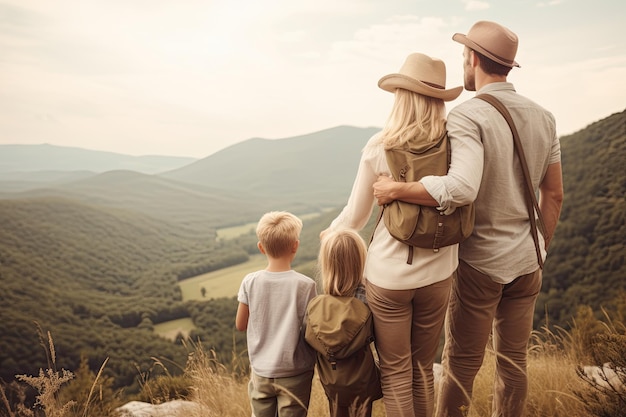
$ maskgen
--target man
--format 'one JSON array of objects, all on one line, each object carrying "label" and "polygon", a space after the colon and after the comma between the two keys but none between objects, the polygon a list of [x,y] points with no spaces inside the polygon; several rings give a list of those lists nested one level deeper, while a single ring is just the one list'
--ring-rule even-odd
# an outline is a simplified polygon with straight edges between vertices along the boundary
[{"label": "man", "polygon": [[560,147],[552,114],[530,100],[516,93],[507,76],[511,68],[520,66],[515,60],[518,44],[518,37],[508,29],[494,22],[480,21],[471,27],[467,35],[455,34],[452,39],[464,45],[463,58],[465,90],[495,95],[510,111],[520,136],[534,190],[539,193],[539,207],[545,222],[545,235],[539,234],[540,256],[536,253],[524,192],[524,178],[519,160],[515,153],[511,130],[505,120],[493,106],[482,100],[473,98],[457,106],[449,113],[447,126],[452,146],[452,161],[448,175],[441,177],[428,176],[416,183],[396,183],[382,176],[374,186],[374,193],[380,205],[396,199],[422,204],[437,205],[447,211],[475,200],[476,217],[474,233],[460,245],[457,277],[453,285],[446,324],[446,341],[443,354],[444,374],[439,397],[438,416],[463,416],[470,404],[474,379],[482,364],[485,350],[491,333],[497,361],[492,416],[523,416],[528,388],[526,368],[528,343],[532,329],[535,303],[541,288],[542,272],[541,267],[558,220],[563,198]]}]

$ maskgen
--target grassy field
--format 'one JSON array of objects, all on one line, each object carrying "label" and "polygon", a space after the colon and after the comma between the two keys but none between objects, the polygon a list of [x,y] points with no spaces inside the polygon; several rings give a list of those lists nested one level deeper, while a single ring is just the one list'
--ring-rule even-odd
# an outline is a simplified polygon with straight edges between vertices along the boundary
[{"label": "grassy field", "polygon": [[[236,296],[241,282],[246,274],[266,267],[267,263],[265,256],[259,254],[254,256],[247,262],[231,267],[222,269],[184,280],[179,283],[182,295],[184,301],[191,300],[208,300],[213,298],[232,297]],[[195,328],[193,321],[189,318],[175,320],[161,323],[154,325],[154,332],[163,337],[174,340],[179,333],[186,335]],[[300,265],[294,269],[311,276],[315,262],[311,262]]]},{"label": "grassy field", "polygon": [[[183,301],[194,300],[207,300],[215,298],[230,297],[236,296],[240,285],[245,275],[251,272],[265,268],[267,264],[266,258],[263,255],[259,254],[251,257],[249,261],[241,264],[200,275],[179,282],[179,286],[181,290]],[[309,262],[293,267],[297,271],[312,277],[315,262]]]},{"label": "grassy field", "polygon": [[[217,229],[216,233],[217,235],[217,240],[223,240],[232,239],[244,235],[251,233],[255,233],[257,222],[252,222],[241,225]],[[323,213],[319,212],[312,213],[308,213],[303,215],[298,215],[298,217],[304,221],[310,219],[320,216]],[[332,208],[322,210],[325,211],[332,210]]]},{"label": "grassy field", "polygon": [[218,229],[216,231],[217,236],[217,240],[224,240],[231,239],[250,233],[254,233],[257,223],[253,222],[254,223],[249,223],[242,225]]},{"label": "grassy field", "polygon": [[[205,300],[214,298],[229,297],[236,296],[242,280],[247,273],[262,269],[266,266],[266,260],[263,255],[259,254],[251,257],[249,261],[245,263],[204,274],[184,280],[179,283],[184,301],[191,300]],[[236,226],[223,228],[217,230],[217,239],[232,239],[250,233],[254,233],[257,223],[255,222]],[[318,216],[322,213],[318,212],[298,216],[302,219],[307,220]],[[305,265],[305,270],[299,272],[309,273],[310,265]]]},{"label": "grassy field", "polygon": [[[246,274],[266,267],[267,263],[265,256],[260,253],[251,257],[247,262],[183,280],[179,282],[183,301],[196,300],[207,300],[226,297],[235,297],[242,281]],[[165,338],[175,339],[178,334],[188,335],[190,331],[194,329],[194,325],[190,318],[175,320],[154,325],[154,331]],[[253,233],[257,223],[250,223],[242,225],[218,229],[217,234],[218,239],[231,239],[249,233]],[[293,268],[312,277],[315,262],[309,262]],[[315,217],[321,213],[312,213],[300,217],[304,219]]]},{"label": "grassy field", "polygon": [[265,267],[267,262],[264,256],[260,254],[251,257],[249,261],[241,264],[204,274],[184,280],[179,283],[184,301],[191,300],[206,300],[214,298],[229,297],[236,296],[242,280],[246,274]]},{"label": "grassy field", "polygon": [[167,339],[174,341],[180,332],[184,337],[188,337],[191,330],[195,329],[194,323],[191,318],[183,318],[179,319],[170,321],[157,324],[154,325],[154,332]]}]

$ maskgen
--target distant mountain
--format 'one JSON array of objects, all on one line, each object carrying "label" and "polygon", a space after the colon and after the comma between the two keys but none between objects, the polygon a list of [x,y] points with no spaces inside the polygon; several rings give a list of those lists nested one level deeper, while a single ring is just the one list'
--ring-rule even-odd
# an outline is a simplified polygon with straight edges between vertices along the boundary
[{"label": "distant mountain", "polygon": [[316,201],[321,204],[336,204],[344,202],[351,188],[356,172],[362,149],[370,137],[381,129],[373,127],[359,128],[345,125],[305,135],[277,140],[270,140],[255,138],[239,143],[184,167],[160,174],[161,177],[205,185],[226,190],[237,190],[244,193],[254,193],[281,200],[288,196],[294,201]]},{"label": "distant mountain", "polygon": [[6,180],[5,173],[11,173],[11,178],[24,180],[28,177],[18,178],[16,173],[30,173],[40,171],[87,171],[98,173],[113,170],[131,170],[143,173],[152,174],[171,170],[185,165],[194,162],[196,158],[151,155],[147,156],[133,156],[110,152],[97,151],[73,147],[68,147],[45,144],[37,145],[0,145],[0,180]]},{"label": "distant mountain", "polygon": [[42,187],[56,186],[97,175],[98,174],[90,171],[11,171],[7,172],[0,172],[0,192],[13,192],[17,193]]},{"label": "distant mountain", "polygon": [[[134,210],[156,217],[195,227],[214,227],[256,221],[264,211],[283,209],[299,213],[314,212],[326,207],[334,207],[344,204],[349,194],[357,169],[361,150],[369,138],[380,129],[341,126],[306,135],[278,140],[252,139],[234,145],[206,158],[161,174],[150,175],[128,170],[112,170],[102,173],[32,172],[22,175],[0,172],[0,198],[65,197],[92,204]],[[44,175],[49,175],[50,181],[43,181]]]},{"label": "distant mountain", "polygon": [[63,198],[102,207],[111,207],[141,213],[157,219],[192,228],[214,229],[224,225],[244,223],[257,216],[257,208],[268,209],[268,205],[261,201],[257,206],[244,205],[240,193],[223,190],[217,190],[197,184],[186,183],[156,176],[131,171],[115,170],[89,176],[61,184],[40,185],[27,191],[0,193],[0,198],[20,199],[43,198]]}]

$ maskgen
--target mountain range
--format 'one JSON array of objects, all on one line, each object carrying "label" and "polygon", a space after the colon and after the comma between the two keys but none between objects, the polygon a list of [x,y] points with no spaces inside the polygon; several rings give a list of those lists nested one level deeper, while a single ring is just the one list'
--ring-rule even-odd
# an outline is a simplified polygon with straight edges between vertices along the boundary
[{"label": "mountain range", "polygon": [[[4,176],[10,172],[14,179],[19,179],[19,174],[39,172],[68,172],[83,171],[97,173],[118,169],[134,171],[151,174],[173,169],[194,162],[196,158],[154,155],[134,156],[111,152],[99,151],[74,147],[59,146],[48,144],[27,145],[9,144],[0,146],[0,174]],[[41,180],[46,180],[42,176]]]},{"label": "mountain range", "polygon": [[[53,151],[50,159],[57,158],[70,168],[83,169],[78,171],[46,171],[51,167],[59,168],[60,164],[47,163],[42,171],[32,171],[33,162],[41,157],[42,147],[20,147],[20,153],[15,152],[15,145],[0,145],[0,155],[13,153],[10,164],[0,162],[0,198],[65,197],[88,203],[140,211],[154,217],[195,227],[214,227],[253,221],[265,211],[279,208],[305,213],[343,204],[349,193],[363,146],[378,129],[340,126],[310,134],[286,139],[272,140],[255,138],[239,143],[200,160],[196,160],[173,169],[151,174],[125,169],[130,164],[127,156],[83,150],[47,147]],[[104,172],[96,172],[103,169],[105,159],[109,169]],[[168,162],[181,164],[180,158]],[[22,161],[27,168],[20,169]],[[89,169],[90,164],[97,168]]]}]

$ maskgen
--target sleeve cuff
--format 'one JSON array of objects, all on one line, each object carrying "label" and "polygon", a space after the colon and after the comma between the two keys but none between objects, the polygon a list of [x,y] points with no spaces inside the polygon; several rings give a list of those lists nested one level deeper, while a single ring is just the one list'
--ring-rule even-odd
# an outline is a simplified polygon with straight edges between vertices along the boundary
[{"label": "sleeve cuff", "polygon": [[455,208],[450,206],[452,200],[452,196],[448,193],[441,177],[429,175],[422,178],[420,181],[426,190],[439,204],[438,209],[443,211],[446,215],[453,213]]}]

